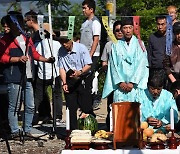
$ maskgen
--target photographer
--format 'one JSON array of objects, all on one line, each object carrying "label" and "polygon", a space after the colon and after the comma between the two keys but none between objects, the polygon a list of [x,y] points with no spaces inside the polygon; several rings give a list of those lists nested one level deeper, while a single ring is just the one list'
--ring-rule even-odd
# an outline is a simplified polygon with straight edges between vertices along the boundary
[{"label": "photographer", "polygon": [[[50,101],[47,90],[48,86],[54,85],[53,84],[53,80],[55,80],[54,91],[53,93],[54,97],[54,102],[53,102],[56,107],[55,108],[56,118],[55,116],[56,121],[56,125],[59,125],[64,122],[62,119],[62,93],[61,82],[59,72],[59,67],[57,66],[58,60],[58,55],[61,44],[57,41],[54,40],[52,41],[53,45],[53,52],[50,44],[49,33],[49,25],[48,23],[44,23],[44,31],[46,31],[45,36],[46,38],[41,41],[37,44],[36,49],[37,50],[39,54],[43,55],[45,57],[49,57],[52,53],[55,57],[55,62],[53,67],[52,69],[52,64],[48,64],[43,62],[38,62],[38,76],[36,81],[35,90],[35,104],[36,110],[35,114],[37,112],[42,101],[43,106],[41,106],[43,110],[48,110],[44,107],[46,107],[44,103],[45,102],[49,104],[48,106],[50,106]],[[34,120],[34,124],[38,123],[38,122],[41,118],[39,114]],[[45,118],[43,122],[49,122],[49,117],[50,119],[51,115],[52,114],[47,115],[47,121]],[[43,102],[44,98],[48,98],[45,101],[44,100]],[[55,35],[54,32],[53,35]],[[51,78],[54,77],[54,79]]]},{"label": "photographer", "polygon": [[[1,52],[0,53],[0,62],[5,64],[4,70],[3,72],[8,89],[8,96],[9,102],[8,113],[8,117],[11,130],[11,138],[16,138],[20,135],[19,132],[18,119],[17,114],[14,114],[16,106],[16,102],[18,107],[21,95],[19,95],[25,91],[25,98],[24,102],[25,104],[24,108],[25,116],[24,122],[24,127],[25,136],[31,136],[32,121],[34,113],[34,99],[32,86],[33,70],[33,59],[40,61],[51,63],[54,62],[53,58],[45,58],[38,53],[35,48],[31,39],[26,37],[22,34],[24,26],[24,22],[23,17],[21,13],[14,11],[10,11],[7,16],[7,23],[11,31],[1,38],[0,45]],[[14,21],[17,20],[17,22]]]}]

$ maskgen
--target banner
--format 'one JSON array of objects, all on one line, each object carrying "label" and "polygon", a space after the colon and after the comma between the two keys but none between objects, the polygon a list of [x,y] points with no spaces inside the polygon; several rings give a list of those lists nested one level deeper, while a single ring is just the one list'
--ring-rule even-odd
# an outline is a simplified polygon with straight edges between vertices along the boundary
[{"label": "banner", "polygon": [[138,41],[143,51],[146,51],[146,49],[144,45],[143,44],[142,39],[141,41],[140,30],[140,17],[138,16],[133,16],[133,22],[134,28],[134,32],[136,35],[138,39]]},{"label": "banner", "polygon": [[45,39],[44,32],[43,20],[44,16],[42,15],[38,15],[37,18],[38,23],[39,27],[39,34],[41,39]]},{"label": "banner", "polygon": [[69,20],[68,33],[68,39],[72,40],[73,39],[74,27],[75,20],[75,16],[69,16]]},{"label": "banner", "polygon": [[117,43],[117,40],[114,35],[113,32],[109,26],[108,21],[108,16],[102,16],[102,21],[104,26],[106,30],[108,35],[112,41],[113,43]]},{"label": "banner", "polygon": [[166,55],[171,55],[172,44],[173,40],[173,36],[172,31],[173,31],[172,22],[172,17],[171,16],[167,16],[166,19],[167,24],[166,29]]}]

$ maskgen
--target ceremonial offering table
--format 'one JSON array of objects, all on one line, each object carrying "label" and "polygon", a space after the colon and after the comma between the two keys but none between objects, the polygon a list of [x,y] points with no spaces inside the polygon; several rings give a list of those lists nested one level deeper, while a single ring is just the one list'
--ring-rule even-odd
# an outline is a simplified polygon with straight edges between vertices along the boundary
[{"label": "ceremonial offering table", "polygon": [[92,149],[88,150],[62,150],[61,154],[180,154],[180,145],[177,149],[173,150],[167,149],[159,150],[155,150],[145,149],[141,150],[133,149],[129,150],[125,149],[109,150],[96,150]]}]

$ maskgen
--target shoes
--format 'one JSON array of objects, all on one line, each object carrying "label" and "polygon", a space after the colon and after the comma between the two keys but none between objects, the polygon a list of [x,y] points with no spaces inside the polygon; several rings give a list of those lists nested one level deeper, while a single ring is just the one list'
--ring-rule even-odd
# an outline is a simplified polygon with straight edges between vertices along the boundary
[{"label": "shoes", "polygon": [[37,117],[33,119],[32,125],[35,126],[33,125],[44,124],[52,124],[52,120],[51,122],[52,117],[47,117],[49,116],[43,117],[41,117],[37,116]]},{"label": "shoes", "polygon": [[20,140],[20,133],[18,132],[14,132],[16,133],[12,133],[8,136],[8,140]]},{"label": "shoes", "polygon": [[25,132],[24,136],[24,140],[29,141],[35,140],[35,137],[29,132]]},{"label": "shoes", "polygon": [[22,141],[22,137],[24,137],[24,140],[29,141],[35,140],[35,137],[29,132],[25,132],[24,136],[22,136],[23,134],[20,135],[20,132],[15,132],[17,133],[13,133],[8,136],[8,140]]},{"label": "shoes", "polygon": [[98,101],[94,101],[93,106],[93,110],[97,110],[101,104],[102,103]]},{"label": "shoes", "polygon": [[42,119],[42,124],[52,124],[53,122],[52,123],[52,118],[50,117],[44,117],[46,118]]},{"label": "shoes", "polygon": [[61,119],[56,119],[56,126],[60,126],[65,124],[65,121]]}]

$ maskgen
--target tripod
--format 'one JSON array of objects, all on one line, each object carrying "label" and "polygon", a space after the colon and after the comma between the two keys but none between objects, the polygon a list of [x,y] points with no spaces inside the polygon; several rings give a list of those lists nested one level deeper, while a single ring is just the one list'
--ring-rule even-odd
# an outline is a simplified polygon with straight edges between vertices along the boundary
[{"label": "tripod", "polygon": [[[1,142],[5,141],[6,142],[6,146],[9,154],[11,154],[10,146],[8,141],[8,137],[6,136],[8,136],[5,130],[2,129],[2,134],[4,134],[3,138],[5,139],[1,140]],[[2,125],[1,122],[0,125]],[[1,119],[0,121],[2,121]]]},{"label": "tripod", "polygon": [[[16,111],[18,116],[22,105],[22,102],[24,106],[23,120],[23,124],[22,128],[19,132],[20,140],[24,145],[25,137],[26,136],[33,139],[38,140],[41,138],[39,137],[35,137],[29,134],[30,135],[26,134],[29,132],[25,132],[25,127],[29,129],[31,129],[27,127],[32,127],[32,118],[34,114],[34,112],[31,106],[34,102],[31,101],[33,100],[27,100],[32,98],[27,99],[28,94],[31,97],[33,97],[32,87],[31,80],[32,79],[28,79],[26,73],[26,67],[27,65],[26,60],[23,65],[22,73],[21,78],[20,84],[18,90],[16,104],[14,112],[14,116],[16,115]],[[25,48],[24,56],[25,55],[27,57],[29,50],[29,45],[28,47],[30,37],[26,37]],[[19,99],[23,97],[23,101],[22,100],[19,105],[19,101],[21,100]],[[23,53],[23,48],[22,50],[21,47],[18,49],[21,49]],[[19,106],[19,108],[17,112],[18,104]],[[29,93],[27,94],[27,89]],[[28,109],[28,112],[25,111]],[[28,117],[26,120],[26,116]],[[40,140],[45,140],[43,139],[42,139]],[[28,106],[27,104],[28,102]],[[23,95],[22,94],[23,92]]]},{"label": "tripod", "polygon": [[[53,123],[52,129],[49,134],[51,140],[52,139],[53,139],[56,133],[56,113],[56,109],[59,110],[60,108],[61,100],[60,89],[60,79],[58,76],[56,69],[55,64],[51,64],[45,65],[45,63],[41,63],[37,64],[39,65],[37,82],[36,83],[35,101],[36,107],[36,112],[39,108],[40,103],[42,103],[43,99],[47,94],[47,89],[50,85],[51,86],[52,92],[52,113]],[[46,36],[46,39],[42,39],[42,41],[38,44],[37,48],[36,46],[38,52],[44,56],[44,57],[49,56],[53,57],[53,53],[55,53],[57,55],[59,50],[58,48],[60,45],[52,52],[51,46],[48,38]],[[36,122],[37,124],[38,119],[38,117]],[[49,116],[49,113],[46,113],[46,115],[48,114]],[[60,111],[57,112],[58,114]],[[49,100],[48,103],[50,103]],[[43,114],[38,114],[41,115]]]},{"label": "tripod", "polygon": [[[0,142],[4,142],[5,141],[7,149],[9,154],[11,154],[10,146],[8,140],[8,139],[7,124],[3,123],[4,119],[7,121],[9,120],[7,119],[9,118],[2,116],[6,114],[3,112],[1,112],[0,119],[0,125],[2,140]],[[7,105],[7,99],[8,101],[7,97],[3,97],[8,93],[0,92],[0,96],[2,93],[1,99],[3,99],[3,101],[1,101],[0,107],[4,109],[5,106],[5,110],[6,112],[8,108],[9,107],[5,105]],[[5,99],[6,101],[4,101]]]},{"label": "tripod", "polygon": [[[52,78],[51,76],[52,81],[53,81],[51,86],[52,90],[52,100],[53,114],[53,122],[52,131],[52,135],[54,135],[56,134],[56,128],[57,130],[56,123],[56,106],[54,92],[55,94],[55,84],[58,85],[62,84],[59,82],[61,81],[57,79],[57,81],[55,80],[54,75],[54,70],[55,72],[56,78],[58,76],[57,73],[56,68],[54,63],[52,63]],[[51,55],[52,58],[53,56],[52,47],[51,46],[48,37],[47,39]],[[53,137],[55,136],[51,136]]]}]

